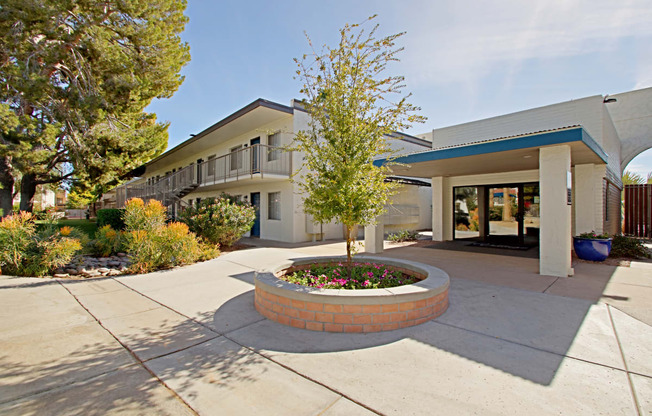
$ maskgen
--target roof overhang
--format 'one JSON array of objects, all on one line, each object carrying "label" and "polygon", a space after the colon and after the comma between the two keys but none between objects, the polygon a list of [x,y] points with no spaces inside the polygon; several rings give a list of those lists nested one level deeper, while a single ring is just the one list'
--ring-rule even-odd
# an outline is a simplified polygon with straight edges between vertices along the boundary
[{"label": "roof overhang", "polygon": [[221,141],[233,138],[252,130],[252,126],[263,126],[281,118],[293,114],[294,108],[263,99],[259,99],[212,125],[194,136],[146,163],[148,170],[157,169],[159,165],[166,165],[203,152],[213,147]]},{"label": "roof overhang", "polygon": [[[571,152],[571,164],[607,164],[608,155],[580,125],[556,130],[528,134],[430,150],[401,156],[389,162],[392,175],[429,178],[439,176],[455,176],[494,173],[539,169],[539,149],[564,144],[569,145]],[[388,159],[378,159],[373,164],[380,166],[388,163]]]}]

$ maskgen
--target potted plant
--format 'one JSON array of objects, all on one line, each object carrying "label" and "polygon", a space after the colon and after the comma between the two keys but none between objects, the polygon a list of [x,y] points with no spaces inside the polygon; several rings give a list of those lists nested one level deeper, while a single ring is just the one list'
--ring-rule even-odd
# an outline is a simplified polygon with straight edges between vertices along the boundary
[{"label": "potted plant", "polygon": [[582,233],[579,236],[573,237],[573,241],[574,251],[580,259],[592,261],[603,261],[610,255],[612,239],[606,234],[598,234],[593,231],[592,232]]}]

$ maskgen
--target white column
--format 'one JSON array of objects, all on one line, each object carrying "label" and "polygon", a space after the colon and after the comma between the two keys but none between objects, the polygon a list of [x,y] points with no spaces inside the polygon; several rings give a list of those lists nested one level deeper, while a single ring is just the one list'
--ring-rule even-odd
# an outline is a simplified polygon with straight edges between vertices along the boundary
[{"label": "white column", "polygon": [[563,277],[572,276],[573,272],[571,265],[571,206],[567,204],[567,183],[571,168],[570,148],[567,144],[558,146],[548,147],[539,149],[540,213],[540,274],[545,275]]},{"label": "white column", "polygon": [[575,165],[574,170],[574,198],[573,203],[574,209],[575,229],[574,233],[577,235],[583,233],[597,230],[594,212],[594,199],[597,192],[601,193],[601,189],[599,190],[595,189],[594,172],[594,164],[585,164],[583,165]]},{"label": "white column", "polygon": [[433,177],[431,182],[432,194],[432,241],[444,241],[444,200],[443,196],[444,194],[443,177]]},{"label": "white column", "polygon": [[384,246],[384,226],[381,218],[377,218],[377,225],[370,225],[365,227],[365,235],[364,244],[365,252],[375,254],[383,252]]}]

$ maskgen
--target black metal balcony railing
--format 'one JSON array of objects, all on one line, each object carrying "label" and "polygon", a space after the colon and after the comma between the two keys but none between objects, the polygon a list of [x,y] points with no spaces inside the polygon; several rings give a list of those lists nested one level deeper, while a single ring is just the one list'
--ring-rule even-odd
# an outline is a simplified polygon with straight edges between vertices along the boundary
[{"label": "black metal balcony railing", "polygon": [[284,151],[276,147],[258,144],[197,164],[193,164],[169,175],[152,184],[124,185],[115,189],[117,206],[122,207],[127,200],[136,197],[146,200],[155,199],[168,206],[199,187],[208,186],[234,181],[250,179],[257,175],[263,178],[265,174],[272,175],[290,176],[292,172],[292,152]]}]

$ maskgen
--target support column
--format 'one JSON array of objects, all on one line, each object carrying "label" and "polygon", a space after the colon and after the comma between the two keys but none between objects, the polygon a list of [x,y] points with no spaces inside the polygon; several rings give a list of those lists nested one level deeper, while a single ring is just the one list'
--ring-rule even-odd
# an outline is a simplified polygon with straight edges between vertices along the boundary
[{"label": "support column", "polygon": [[596,193],[602,193],[601,189],[595,189],[594,172],[594,164],[585,164],[574,166],[574,197],[573,204],[574,208],[575,228],[574,234],[576,235],[587,232],[597,231],[595,213],[594,200]]},{"label": "support column", "polygon": [[573,272],[571,265],[571,206],[567,204],[567,184],[571,168],[570,148],[567,144],[553,147],[539,148],[539,155],[540,215],[540,274],[561,277],[572,276]]},{"label": "support column", "polygon": [[377,218],[377,225],[370,225],[365,227],[365,236],[364,240],[365,248],[365,252],[375,254],[383,252],[384,248],[384,226],[381,218]]},{"label": "support column", "polygon": [[444,191],[444,184],[443,177],[433,177],[431,182],[432,196],[432,241],[444,241],[444,197],[443,199]]}]

